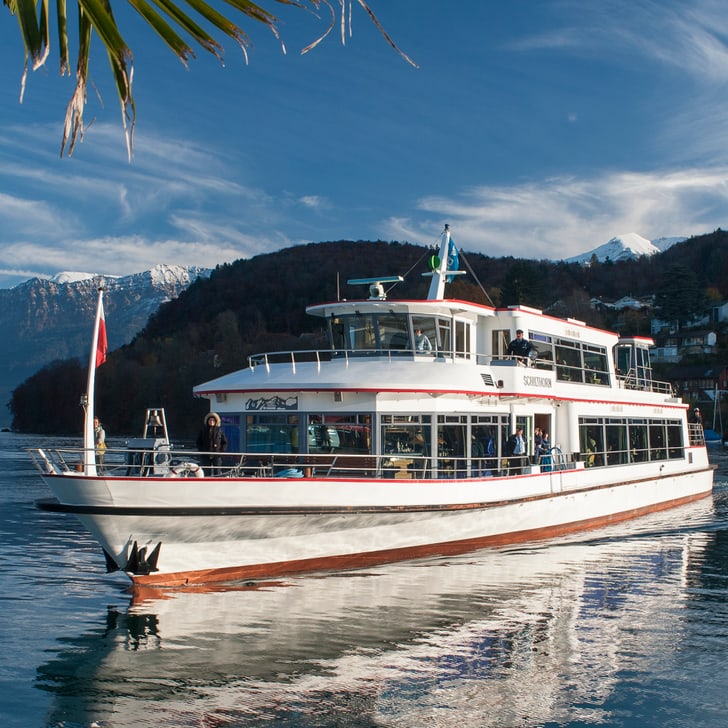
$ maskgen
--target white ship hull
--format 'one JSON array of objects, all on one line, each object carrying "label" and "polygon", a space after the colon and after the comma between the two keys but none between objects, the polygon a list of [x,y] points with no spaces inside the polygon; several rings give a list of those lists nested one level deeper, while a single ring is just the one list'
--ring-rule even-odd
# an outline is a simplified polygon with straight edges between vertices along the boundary
[{"label": "white ship hull", "polygon": [[46,478],[64,506],[57,509],[75,513],[117,563],[127,563],[135,546],[147,556],[161,543],[154,573],[130,575],[136,584],[171,585],[264,577],[334,568],[356,568],[386,562],[432,555],[461,553],[478,548],[546,538],[613,523],[696,500],[711,493],[713,472],[706,460],[703,468],[681,473],[677,463],[654,478],[654,464],[603,470],[575,469],[516,477],[434,481],[266,479],[247,480],[213,479],[115,479],[56,476]]}]

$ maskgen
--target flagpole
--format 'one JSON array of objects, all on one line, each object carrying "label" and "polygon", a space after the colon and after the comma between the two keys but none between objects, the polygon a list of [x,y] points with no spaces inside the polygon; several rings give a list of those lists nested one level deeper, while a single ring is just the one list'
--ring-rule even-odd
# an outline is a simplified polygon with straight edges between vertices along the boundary
[{"label": "flagpole", "polygon": [[[93,476],[97,475],[95,453],[95,436],[94,427],[95,409],[94,405],[95,397],[95,375],[98,364],[100,322],[103,314],[103,279],[98,288],[98,296],[93,335],[88,367],[88,376],[84,407],[85,411],[84,430],[84,471],[86,475]],[[105,329],[103,335],[105,340]]]}]

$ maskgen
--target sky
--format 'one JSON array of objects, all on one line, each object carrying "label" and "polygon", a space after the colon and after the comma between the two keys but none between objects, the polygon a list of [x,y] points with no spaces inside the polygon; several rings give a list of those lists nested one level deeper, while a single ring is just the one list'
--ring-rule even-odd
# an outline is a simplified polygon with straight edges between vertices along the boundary
[{"label": "sky", "polygon": [[223,37],[224,65],[201,48],[186,68],[124,3],[113,3],[121,31],[134,56],[134,91],[137,114],[133,157],[128,160],[119,106],[107,61],[99,51],[93,55],[84,139],[69,158],[59,156],[65,111],[73,90],[73,78],[59,76],[55,36],[46,66],[29,74],[21,104],[23,50],[16,23],[5,7],[0,47],[0,289],[67,270],[127,276],[160,263],[209,267],[308,242],[388,240],[434,245],[447,222],[459,249],[492,255],[561,260],[593,249],[615,236],[634,232],[646,238],[698,235],[728,225],[728,7],[720,0],[604,0],[596,3],[579,0],[459,0],[456,4],[421,0],[367,0],[393,41],[419,66],[415,69],[393,50],[356,0],[351,5],[351,37],[334,33],[305,55],[300,51],[327,28],[329,10],[323,5],[320,15],[260,0],[280,17],[281,44],[263,25],[239,19],[252,41],[247,60],[234,42]]}]

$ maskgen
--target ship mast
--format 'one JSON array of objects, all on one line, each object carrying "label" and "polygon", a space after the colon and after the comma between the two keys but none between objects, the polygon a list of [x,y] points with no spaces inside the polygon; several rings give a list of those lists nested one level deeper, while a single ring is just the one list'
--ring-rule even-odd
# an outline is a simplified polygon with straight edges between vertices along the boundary
[{"label": "ship mast", "polygon": [[449,224],[445,224],[441,239],[439,254],[431,257],[431,271],[422,275],[432,277],[427,300],[443,300],[445,284],[451,281],[454,275],[462,275],[466,272],[457,270],[458,260],[458,254],[454,244],[451,239]]}]

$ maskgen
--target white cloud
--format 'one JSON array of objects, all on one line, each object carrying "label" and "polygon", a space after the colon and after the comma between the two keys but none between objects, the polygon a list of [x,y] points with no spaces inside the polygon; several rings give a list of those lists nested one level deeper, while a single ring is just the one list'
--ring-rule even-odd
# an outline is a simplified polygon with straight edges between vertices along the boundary
[{"label": "white cloud", "polygon": [[632,63],[634,55],[689,74],[700,83],[728,80],[728,17],[723,3],[712,0],[696,0],[690,3],[665,1],[656,3],[651,0],[614,0],[610,2],[590,3],[570,0],[553,4],[558,12],[557,18],[564,18],[552,29],[519,39],[509,44],[508,48],[519,51],[562,50],[616,62]]},{"label": "white cloud", "polygon": [[391,218],[383,225],[388,238],[431,243],[433,234],[448,222],[458,245],[462,248],[498,257],[506,255],[527,258],[561,259],[584,252],[605,242],[619,232],[635,232],[649,239],[665,236],[699,234],[725,225],[728,206],[728,167],[649,173],[613,172],[591,179],[568,178],[562,177],[510,186],[479,186],[452,197],[434,196],[421,199],[417,206],[428,216],[426,221],[409,218]]},{"label": "white cloud", "polygon": [[329,207],[329,203],[324,197],[317,195],[307,195],[302,197],[298,200],[303,206],[315,210],[320,210]]}]

